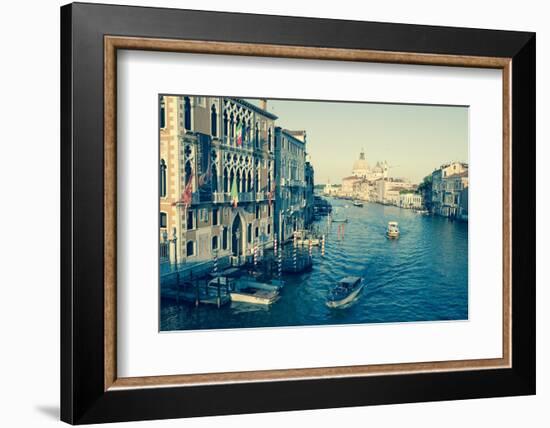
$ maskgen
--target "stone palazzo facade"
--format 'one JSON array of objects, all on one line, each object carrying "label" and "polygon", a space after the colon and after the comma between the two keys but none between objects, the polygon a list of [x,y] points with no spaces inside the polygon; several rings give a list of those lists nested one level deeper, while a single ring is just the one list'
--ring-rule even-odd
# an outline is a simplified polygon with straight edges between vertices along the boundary
[{"label": "stone palazzo facade", "polygon": [[468,220],[468,188],[469,184],[468,171],[468,164],[463,162],[452,162],[443,165],[432,173],[432,212],[438,215],[464,220]]},{"label": "stone palazzo facade", "polygon": [[274,155],[275,121],[277,117],[266,110],[241,99],[218,97],[180,96],[161,96],[160,101],[160,157],[159,161],[160,233],[160,261],[181,262],[211,260],[216,253],[219,257],[230,256],[237,264],[253,253],[254,246],[268,247],[272,245],[274,224],[274,192],[275,160]]},{"label": "stone palazzo facade", "polygon": [[[181,96],[160,96],[159,103],[160,149],[159,156],[159,230],[161,266],[186,263],[212,261],[215,257],[238,266],[251,258],[256,248],[260,252],[273,246],[274,237],[280,233],[287,239],[296,228],[302,228],[307,222],[305,218],[306,178],[305,154],[306,132],[283,131],[275,125],[277,116],[267,111],[267,101],[261,99],[257,105],[243,99],[224,97]],[[308,174],[313,190],[313,169]]]}]

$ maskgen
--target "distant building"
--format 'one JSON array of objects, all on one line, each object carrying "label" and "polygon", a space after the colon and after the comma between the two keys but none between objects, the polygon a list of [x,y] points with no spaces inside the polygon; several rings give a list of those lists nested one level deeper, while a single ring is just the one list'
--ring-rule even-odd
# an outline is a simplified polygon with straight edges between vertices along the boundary
[{"label": "distant building", "polygon": [[402,180],[389,178],[387,179],[380,179],[375,181],[376,189],[375,194],[374,201],[385,204],[390,204],[400,206],[400,195],[402,191],[407,191],[415,189],[415,185],[409,182]]},{"label": "distant building", "polygon": [[369,173],[369,166],[365,157],[365,154],[363,149],[360,153],[359,158],[354,162],[352,170],[352,176],[362,178],[367,178],[367,177]]},{"label": "distant building", "polygon": [[305,178],[306,170],[306,131],[291,131],[276,127],[275,132],[275,169],[276,173],[275,228],[280,240],[284,241],[291,238],[295,230],[303,229],[306,225],[306,182]]},{"label": "distant building", "polygon": [[453,162],[443,165],[432,173],[432,212],[438,215],[467,220],[468,216],[468,193],[467,191],[469,182],[468,175],[468,164],[461,162]]},{"label": "distant building", "polygon": [[362,181],[362,178],[354,175],[353,175],[346,177],[342,178],[342,184],[339,192],[339,196],[343,196],[350,197],[354,196],[355,188],[356,184]]},{"label": "distant building", "polygon": [[305,164],[305,196],[304,194],[305,203],[304,222],[306,227],[310,225],[314,220],[314,207],[315,203],[314,184],[314,169],[311,163],[308,160]]},{"label": "distant building", "polygon": [[331,183],[330,184],[330,179],[329,179],[326,184],[323,191],[324,195],[331,196],[329,195],[333,195],[337,193],[337,188],[333,187]]},{"label": "distant building", "polygon": [[399,196],[399,206],[403,208],[414,209],[422,209],[424,206],[424,200],[422,194],[414,192],[408,192],[406,193],[401,193]]},{"label": "distant building", "polygon": [[274,181],[275,155],[274,150],[274,124],[277,116],[242,99],[221,97],[161,96],[160,101],[160,149],[159,184],[160,204],[159,233],[161,262],[182,262],[211,260],[216,253],[221,257],[233,257],[233,261],[240,263],[251,253],[255,244],[268,245],[272,244],[273,226],[272,192]]}]

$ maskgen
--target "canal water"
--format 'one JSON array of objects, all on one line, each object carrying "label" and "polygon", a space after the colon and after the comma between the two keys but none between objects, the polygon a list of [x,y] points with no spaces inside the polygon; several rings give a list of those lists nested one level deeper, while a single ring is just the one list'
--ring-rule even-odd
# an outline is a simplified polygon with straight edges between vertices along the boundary
[{"label": "canal water", "polygon": [[[196,308],[192,305],[161,300],[161,331],[208,329],[350,324],[450,320],[464,320],[468,318],[468,227],[466,223],[435,216],[424,216],[407,209],[365,202],[364,207],[354,207],[350,201],[330,199],[334,209],[333,218],[348,218],[348,223],[328,223],[325,216],[315,226],[327,234],[325,256],[321,257],[320,248],[313,247],[314,266],[312,271],[300,275],[283,277],[286,283],[277,302],[269,307],[234,302],[219,309],[206,305]],[[366,286],[357,299],[347,307],[332,309],[325,305],[328,289],[344,276],[362,276]],[[385,238],[385,229],[388,221],[399,221],[401,236],[396,241]]]}]

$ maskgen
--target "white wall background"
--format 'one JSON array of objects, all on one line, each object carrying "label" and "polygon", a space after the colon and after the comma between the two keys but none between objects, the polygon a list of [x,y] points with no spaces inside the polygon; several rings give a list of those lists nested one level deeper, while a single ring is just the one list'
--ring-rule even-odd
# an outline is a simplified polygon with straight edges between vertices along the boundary
[{"label": "white wall background", "polygon": [[[2,66],[0,70],[0,188],[2,199],[0,214],[1,261],[0,266],[0,409],[1,426],[41,427],[58,425],[59,387],[59,66],[59,6],[64,3],[57,0],[27,1],[22,2],[5,2],[0,13],[0,29],[2,36]],[[538,256],[537,289],[538,396],[326,410],[150,422],[139,423],[143,426],[231,427],[328,426],[405,426],[409,428],[491,426],[510,427],[525,426],[536,427],[549,425],[547,406],[550,402],[549,333],[550,317],[543,303],[549,299],[550,272],[548,266],[550,251],[543,245],[550,240],[550,230],[543,222],[548,209],[548,178],[543,176],[543,165],[549,161],[548,129],[549,64],[550,34],[544,2],[529,0],[519,1],[494,0],[490,1],[464,0],[457,2],[395,0],[391,2],[360,2],[349,0],[334,2],[298,2],[291,0],[264,2],[248,0],[162,0],[129,1],[125,4],[333,18],[537,31],[537,123],[537,178]]]}]

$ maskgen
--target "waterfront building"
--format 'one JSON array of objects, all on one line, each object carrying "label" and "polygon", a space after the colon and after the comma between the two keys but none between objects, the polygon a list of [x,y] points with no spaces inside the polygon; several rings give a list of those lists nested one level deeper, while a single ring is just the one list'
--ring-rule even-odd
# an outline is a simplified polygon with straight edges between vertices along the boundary
[{"label": "waterfront building", "polygon": [[404,180],[395,178],[383,178],[375,181],[376,189],[374,193],[374,201],[380,203],[400,206],[400,194],[409,191],[416,189],[414,184]]},{"label": "waterfront building", "polygon": [[335,187],[334,188],[330,182],[330,178],[325,185],[325,186],[323,190],[323,194],[329,196],[333,195],[337,193],[337,189]]},{"label": "waterfront building", "polygon": [[276,192],[275,199],[275,228],[281,241],[291,239],[294,231],[302,229],[306,226],[306,198],[306,182],[305,177],[306,165],[306,131],[291,131],[276,127],[275,132],[275,170]]},{"label": "waterfront building", "polygon": [[310,225],[314,220],[315,193],[314,192],[314,169],[310,161],[305,161],[305,193],[304,197],[305,201],[304,216],[304,222],[306,227]]},{"label": "waterfront building", "polygon": [[433,213],[443,216],[467,220],[468,216],[468,194],[467,190],[469,182],[468,177],[468,164],[461,162],[453,162],[443,165],[432,173],[432,201],[431,208]]},{"label": "waterfront building", "polygon": [[424,201],[423,197],[421,193],[411,192],[407,192],[405,193],[400,193],[399,198],[399,206],[403,208],[414,209],[424,209]]},{"label": "waterfront building", "polygon": [[362,181],[362,178],[354,175],[342,178],[342,184],[339,192],[339,196],[348,197],[353,197],[355,192],[356,185]]},{"label": "waterfront building", "polygon": [[160,209],[159,228],[161,264],[167,262],[211,261],[215,254],[239,264],[252,254],[255,245],[270,246],[272,242],[274,223],[273,193],[275,160],[274,147],[276,116],[266,110],[265,101],[258,106],[239,98],[185,96],[161,96],[159,101],[160,143],[159,184]]}]

